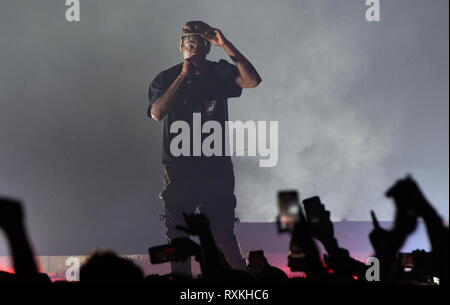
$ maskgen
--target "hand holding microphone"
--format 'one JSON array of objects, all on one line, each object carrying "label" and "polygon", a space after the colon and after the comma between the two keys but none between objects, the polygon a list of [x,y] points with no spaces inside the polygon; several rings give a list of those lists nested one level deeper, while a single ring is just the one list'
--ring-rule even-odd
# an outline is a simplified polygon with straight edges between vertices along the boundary
[{"label": "hand holding microphone", "polygon": [[181,74],[186,76],[189,78],[193,76],[191,75],[197,74],[197,68],[201,59],[198,55],[195,54],[189,58],[186,58],[183,63],[183,67],[181,73]]}]

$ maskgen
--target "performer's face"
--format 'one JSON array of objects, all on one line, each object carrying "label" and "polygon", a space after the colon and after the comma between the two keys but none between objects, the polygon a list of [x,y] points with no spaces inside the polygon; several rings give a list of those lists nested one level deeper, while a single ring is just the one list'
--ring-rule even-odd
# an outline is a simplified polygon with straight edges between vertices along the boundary
[{"label": "performer's face", "polygon": [[194,55],[196,55],[204,59],[206,56],[208,52],[207,43],[205,39],[198,35],[190,35],[188,36],[184,36],[182,39],[181,51],[182,51],[184,59],[189,58]]}]

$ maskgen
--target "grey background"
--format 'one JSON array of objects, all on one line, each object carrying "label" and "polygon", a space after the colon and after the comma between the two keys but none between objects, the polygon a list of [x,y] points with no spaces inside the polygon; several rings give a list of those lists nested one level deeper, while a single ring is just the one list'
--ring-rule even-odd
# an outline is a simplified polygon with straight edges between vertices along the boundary
[{"label": "grey background", "polygon": [[[382,220],[392,220],[392,203],[383,196],[384,191],[399,177],[411,172],[442,215],[448,220],[449,145],[448,88],[448,1],[381,0],[381,23],[370,23],[365,20],[365,1],[315,1],[311,0],[293,1],[142,1],[81,0],[81,22],[68,23],[65,19],[65,0],[15,1],[0,0],[0,193],[24,200],[29,228],[38,254],[84,254],[96,247],[111,247],[121,252],[144,252],[147,246],[163,242],[163,225],[158,219],[161,209],[158,194],[162,186],[161,160],[161,125],[146,117],[148,83],[161,71],[179,62],[178,37],[182,25],[189,20],[203,20],[219,29],[253,62],[264,80],[257,89],[245,90],[241,98],[230,101],[230,120],[279,120],[279,162],[275,168],[258,168],[258,158],[242,157],[234,159],[237,181],[238,215],[243,222],[274,221],[276,191],[283,188],[298,188],[303,198],[318,194],[332,212],[334,220],[369,220],[369,209],[374,209]],[[222,50],[215,48],[209,59],[228,58]],[[6,244],[0,239],[0,254],[6,252]]]}]

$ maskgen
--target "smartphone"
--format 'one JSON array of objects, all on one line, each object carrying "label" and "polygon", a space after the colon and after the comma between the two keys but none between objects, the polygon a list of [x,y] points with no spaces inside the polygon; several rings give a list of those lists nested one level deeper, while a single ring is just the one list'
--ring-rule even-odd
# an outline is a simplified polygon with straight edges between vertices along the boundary
[{"label": "smartphone", "polygon": [[286,190],[278,192],[278,204],[279,214],[277,218],[277,224],[279,232],[284,232],[291,231],[294,227],[295,223],[299,220],[299,213],[301,208],[299,202],[299,196],[297,190]]},{"label": "smartphone", "polygon": [[167,244],[169,245],[164,245],[152,247],[148,248],[151,263],[154,264],[158,264],[173,261],[182,260],[185,256],[182,255],[173,244]]},{"label": "smartphone", "polygon": [[303,200],[302,202],[303,204],[308,222],[312,224],[317,224],[320,220],[321,215],[323,211],[323,204],[322,204],[319,196],[315,196]]}]

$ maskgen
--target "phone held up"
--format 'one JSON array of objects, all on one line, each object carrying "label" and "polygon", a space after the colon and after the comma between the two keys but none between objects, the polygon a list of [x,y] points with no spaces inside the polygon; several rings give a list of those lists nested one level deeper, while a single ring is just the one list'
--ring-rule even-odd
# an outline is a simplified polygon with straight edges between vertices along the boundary
[{"label": "phone held up", "polygon": [[278,192],[278,204],[279,214],[277,217],[277,226],[279,232],[289,232],[293,230],[295,225],[299,219],[299,214],[300,208],[298,191],[294,190],[284,190]]},{"label": "phone held up", "polygon": [[319,223],[324,207],[324,206],[318,196],[311,197],[303,200],[301,205],[299,198],[299,193],[295,190],[283,190],[278,192],[278,204],[279,214],[277,217],[277,226],[279,232],[291,232],[298,221],[306,221],[313,225]]}]

